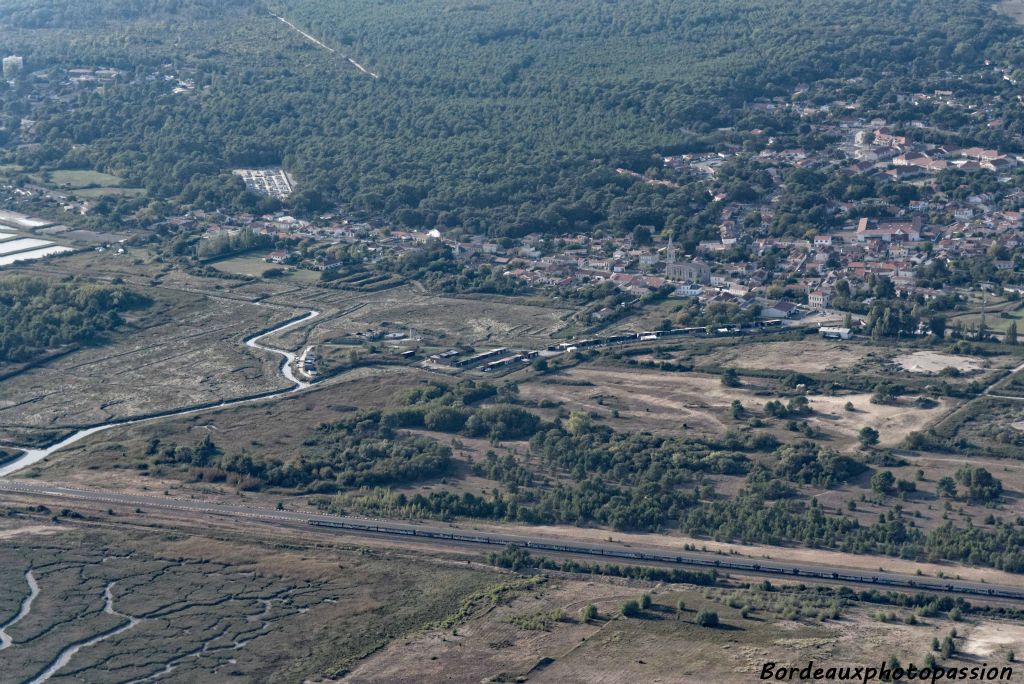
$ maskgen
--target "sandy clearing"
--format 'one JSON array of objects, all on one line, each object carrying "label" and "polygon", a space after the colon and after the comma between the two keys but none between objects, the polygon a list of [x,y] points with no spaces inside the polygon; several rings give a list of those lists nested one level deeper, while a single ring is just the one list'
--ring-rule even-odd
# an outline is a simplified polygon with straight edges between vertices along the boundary
[{"label": "sandy clearing", "polygon": [[[871,404],[871,394],[861,394],[837,396],[809,396],[810,403],[816,414],[809,421],[819,428],[838,433],[848,445],[837,445],[837,449],[846,446],[852,449],[858,447],[857,434],[863,427],[870,426],[880,432],[880,445],[884,447],[895,447],[911,432],[920,430],[952,411],[960,402],[947,398],[938,399],[940,405],[930,409],[922,409],[904,402],[898,405]],[[853,404],[855,411],[848,411],[844,408],[848,402]]]},{"label": "sandy clearing", "polygon": [[25,535],[54,535],[67,530],[50,525],[31,525],[22,527],[10,529],[0,530],[0,540],[6,540]]},{"label": "sandy clearing", "polygon": [[[570,410],[582,409],[604,414],[617,409],[625,424],[646,429],[658,428],[676,430],[682,427],[720,434],[730,427],[722,420],[734,399],[750,404],[753,398],[748,390],[723,387],[719,378],[695,374],[680,374],[588,368],[575,368],[548,379],[555,382],[533,382],[519,386],[522,397],[540,400],[546,399],[560,401]],[[593,383],[589,385],[560,384],[558,380]]]},{"label": "sandy clearing", "polygon": [[895,357],[893,361],[909,372],[920,373],[937,373],[950,366],[962,372],[972,372],[982,370],[984,366],[984,361],[975,357],[960,356],[930,351],[920,351]]},{"label": "sandy clearing", "polygon": [[996,652],[1004,652],[1009,649],[1019,653],[1024,647],[1024,625],[1008,623],[983,623],[970,630],[967,635],[963,650],[973,655],[984,657],[991,655]]}]

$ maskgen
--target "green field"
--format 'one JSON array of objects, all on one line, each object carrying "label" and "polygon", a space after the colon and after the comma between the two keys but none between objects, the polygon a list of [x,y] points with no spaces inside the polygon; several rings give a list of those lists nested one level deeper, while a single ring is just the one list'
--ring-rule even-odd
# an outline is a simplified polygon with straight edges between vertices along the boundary
[{"label": "green field", "polygon": [[102,187],[101,187],[96,188],[90,188],[75,190],[74,194],[78,197],[83,198],[96,198],[106,196],[140,196],[145,194],[145,189],[141,188]]},{"label": "green field", "polygon": [[[118,176],[92,170],[72,169],[48,171],[31,174],[29,178],[31,182],[57,190],[70,191],[76,196],[83,199],[92,199],[107,196],[138,196],[146,193],[143,188],[123,187],[124,179]],[[0,175],[18,173],[23,169],[15,165],[0,166]]]},{"label": "green field", "polygon": [[[985,314],[985,325],[991,331],[1005,333],[1011,323],[1016,322],[1019,330],[1024,331],[1024,306],[1015,310],[1004,312],[994,312],[990,311]],[[949,327],[958,323],[969,329],[973,324],[975,328],[979,327],[982,319],[982,313],[975,312],[954,317],[948,320]]]},{"label": "green field", "polygon": [[97,187],[118,187],[123,183],[123,179],[117,176],[100,172],[88,170],[58,170],[49,173],[49,184],[79,189]]},{"label": "green field", "polygon": [[[261,277],[268,271],[275,269],[280,269],[284,267],[264,261],[262,257],[251,254],[234,257],[211,263],[214,268],[222,272],[238,275],[245,275],[257,277]],[[302,282],[316,282],[319,278],[319,274],[315,272],[306,270],[286,271],[282,277]]]}]

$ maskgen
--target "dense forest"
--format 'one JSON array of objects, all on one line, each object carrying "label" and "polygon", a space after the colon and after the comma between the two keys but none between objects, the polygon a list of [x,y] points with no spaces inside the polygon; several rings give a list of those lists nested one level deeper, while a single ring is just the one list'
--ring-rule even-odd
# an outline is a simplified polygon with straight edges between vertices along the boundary
[{"label": "dense forest", "polygon": [[[607,2],[603,0],[370,2],[329,3],[322,0],[276,0],[268,6],[254,0],[73,0],[69,2],[13,0],[0,9],[7,49],[24,54],[29,71],[100,64],[126,70],[126,75],[101,93],[84,94],[71,103],[56,100],[35,112],[41,145],[10,152],[11,160],[29,166],[92,167],[120,175],[157,197],[207,207],[268,208],[225,173],[233,167],[282,163],[299,181],[290,209],[312,213],[338,201],[388,216],[404,225],[509,235],[534,231],[674,229],[685,246],[703,238],[718,210],[701,182],[651,186],[614,173],[617,166],[642,172],[660,165],[660,154],[713,150],[744,143],[743,131],[756,127],[810,146],[823,142],[801,138],[799,117],[751,110],[756,97],[790,97],[797,85],[827,82],[830,94],[864,96],[883,109],[912,81],[976,66],[990,51],[1015,56],[1023,44],[1017,32],[983,0],[844,0],[827,4],[808,0],[728,0]],[[144,217],[169,206],[135,198],[114,210],[118,218]],[[726,191],[737,197],[757,191],[757,178],[734,177]],[[285,16],[338,52],[317,47],[270,14]],[[166,76],[194,78],[196,91],[173,95]],[[20,99],[0,93],[7,114],[19,114]],[[354,68],[347,55],[380,76],[375,78]],[[792,197],[796,209],[807,197]]]},{"label": "dense forest", "polygon": [[34,277],[5,277],[0,280],[0,362],[21,362],[31,360],[44,352],[70,344],[89,344],[98,340],[103,333],[119,327],[123,322],[120,312],[148,305],[149,301],[146,297],[122,286],[89,283],[77,281],[53,282]]}]

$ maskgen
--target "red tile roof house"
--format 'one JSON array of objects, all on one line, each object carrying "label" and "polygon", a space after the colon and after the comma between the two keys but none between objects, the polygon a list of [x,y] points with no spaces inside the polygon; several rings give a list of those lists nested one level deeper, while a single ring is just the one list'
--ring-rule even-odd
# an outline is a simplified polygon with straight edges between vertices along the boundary
[{"label": "red tile roof house", "polygon": [[808,293],[808,302],[810,307],[816,309],[824,309],[829,307],[831,303],[831,297],[830,293],[822,290],[815,290]]}]

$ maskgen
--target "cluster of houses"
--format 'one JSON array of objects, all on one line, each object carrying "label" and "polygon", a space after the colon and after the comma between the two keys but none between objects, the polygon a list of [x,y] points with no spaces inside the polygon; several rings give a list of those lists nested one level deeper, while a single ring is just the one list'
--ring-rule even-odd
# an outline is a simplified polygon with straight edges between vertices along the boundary
[{"label": "cluster of houses", "polygon": [[[801,97],[808,87],[800,86],[792,97],[753,102],[749,108],[762,111],[789,110],[840,142],[819,150],[785,149],[760,129],[747,132],[764,142],[754,156],[776,186],[765,198],[752,202],[731,201],[726,194],[711,192],[721,211],[716,239],[701,242],[691,254],[683,254],[668,234],[635,243],[632,235],[595,238],[588,234],[558,235],[533,234],[514,240],[479,236],[451,238],[437,230],[397,230],[378,221],[362,222],[329,215],[311,223],[282,214],[263,217],[239,215],[227,221],[203,223],[208,234],[247,227],[260,234],[291,241],[311,241],[319,245],[359,242],[369,263],[437,240],[449,246],[455,258],[469,265],[485,265],[539,289],[564,290],[606,282],[636,297],[671,287],[671,296],[696,298],[705,303],[726,301],[742,307],[758,305],[766,318],[782,318],[831,309],[839,280],[854,288],[876,277],[887,277],[898,290],[932,296],[938,294],[916,283],[917,268],[930,261],[990,255],[997,270],[1016,269],[1012,256],[1021,246],[1022,213],[1005,208],[1024,205],[1024,192],[1011,185],[1009,175],[1023,159],[996,149],[916,143],[915,129],[937,130],[918,120],[898,126],[859,115],[859,103],[838,101],[812,105]],[[785,193],[785,177],[790,169],[810,169],[874,177],[883,182],[909,181],[923,190],[909,201],[883,197],[831,202],[827,208],[833,216],[849,216],[844,225],[821,228],[801,236],[778,236],[769,230]],[[664,174],[615,169],[638,182],[670,186],[697,180],[715,184],[724,165],[737,155],[752,153],[736,145],[721,145],[717,151],[663,156]],[[1007,192],[946,195],[929,191],[943,171],[957,170],[993,173]],[[930,103],[964,110],[997,126],[997,105],[939,89],[900,97],[902,102],[915,105]],[[296,250],[276,249],[265,254],[268,261],[322,270],[338,265]],[[986,65],[1009,80],[1009,69]]]},{"label": "cluster of houses", "polygon": [[875,168],[880,163],[890,165],[884,172],[892,180],[907,180],[951,169],[967,171],[987,170],[997,173],[1006,173],[1017,167],[1021,160],[1015,155],[1003,153],[998,150],[975,147],[962,148],[951,145],[908,144],[906,137],[892,135],[889,129],[882,127],[869,134],[866,130],[857,134],[857,157],[863,164],[859,167],[867,171]]},{"label": "cluster of houses", "polygon": [[[438,231],[397,230],[337,218],[313,223],[285,215],[262,217],[242,215],[205,225],[207,236],[246,228],[284,241],[307,240],[321,245],[360,242],[371,260],[412,250],[436,240],[448,244],[456,258],[470,264],[488,264],[508,277],[520,279],[537,288],[563,289],[609,282],[624,292],[640,296],[671,286],[671,296],[697,298],[706,303],[725,301],[744,307],[756,303],[766,318],[794,317],[809,311],[826,311],[831,307],[837,281],[844,280],[855,287],[874,277],[888,277],[898,289],[934,296],[937,292],[916,286],[916,267],[931,260],[986,255],[995,247],[1012,252],[1021,246],[1024,214],[999,209],[983,195],[953,209],[953,222],[936,226],[927,221],[932,209],[928,202],[910,202],[906,207],[887,207],[893,218],[851,220],[845,227],[806,238],[773,237],[756,234],[756,229],[736,229],[737,222],[727,218],[719,241],[701,243],[695,254],[681,254],[671,237],[656,236],[649,244],[634,244],[631,235],[598,239],[584,234],[555,237],[538,234],[528,235],[511,245],[482,236],[451,240]],[[266,261],[319,270],[336,266],[315,257],[304,257],[295,249],[279,249],[266,252]],[[724,260],[738,238],[746,242],[751,256],[747,261]],[[772,208],[736,205],[724,208],[723,217],[756,209],[769,221]],[[773,284],[786,279],[788,299],[769,296]],[[204,222],[199,213],[170,220],[179,223]],[[997,269],[1014,269],[1011,259],[995,259]],[[775,268],[765,268],[760,257],[773,255]]]}]

